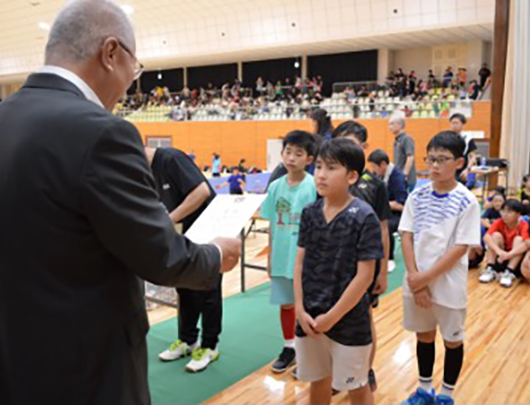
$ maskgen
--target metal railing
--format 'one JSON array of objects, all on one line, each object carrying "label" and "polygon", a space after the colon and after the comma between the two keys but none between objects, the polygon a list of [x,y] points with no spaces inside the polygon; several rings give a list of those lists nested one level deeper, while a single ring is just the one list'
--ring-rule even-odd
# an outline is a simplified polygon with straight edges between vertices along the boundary
[{"label": "metal railing", "polygon": [[436,100],[426,100],[417,102],[405,101],[395,98],[374,99],[370,98],[358,98],[351,102],[338,98],[336,99],[327,99],[317,105],[306,105],[274,103],[270,105],[262,106],[230,107],[226,108],[218,105],[211,105],[194,108],[175,106],[146,106],[137,110],[122,108],[115,111],[116,114],[130,121],[200,121],[241,121],[304,120],[309,118],[311,112],[317,108],[325,108],[334,120],[351,119],[386,118],[396,114],[414,118],[435,118],[446,117],[456,112],[460,112],[468,116],[472,116],[473,104],[481,101],[452,99]]}]

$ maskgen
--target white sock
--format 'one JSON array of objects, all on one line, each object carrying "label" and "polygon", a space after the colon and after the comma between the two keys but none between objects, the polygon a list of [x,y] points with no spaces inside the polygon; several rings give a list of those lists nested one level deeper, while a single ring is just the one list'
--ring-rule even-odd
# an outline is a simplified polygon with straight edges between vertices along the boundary
[{"label": "white sock", "polygon": [[449,396],[447,397],[453,398],[454,388],[455,388],[454,386],[450,386],[448,385],[444,382],[442,385],[442,386],[441,390],[439,394],[442,395]]},{"label": "white sock", "polygon": [[289,340],[285,340],[284,347],[291,348],[295,349],[295,340],[293,339]]},{"label": "white sock", "polygon": [[433,381],[432,377],[430,378],[426,378],[420,377],[419,380],[419,388],[420,388],[430,393],[433,386]]}]

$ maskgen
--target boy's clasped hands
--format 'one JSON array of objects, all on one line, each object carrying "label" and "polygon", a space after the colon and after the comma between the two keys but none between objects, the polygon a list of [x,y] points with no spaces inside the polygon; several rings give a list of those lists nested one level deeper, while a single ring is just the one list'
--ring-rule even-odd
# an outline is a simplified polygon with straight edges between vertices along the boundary
[{"label": "boy's clasped hands", "polygon": [[408,285],[414,296],[415,304],[423,308],[429,308],[432,306],[431,295],[429,290],[428,285],[431,281],[429,272],[416,272],[412,273],[408,273],[406,278]]},{"label": "boy's clasped hands", "polygon": [[321,334],[328,331],[336,324],[337,320],[334,320],[330,314],[330,313],[321,314],[315,318],[311,317],[304,309],[297,309],[297,318],[301,327],[308,336],[319,340]]}]

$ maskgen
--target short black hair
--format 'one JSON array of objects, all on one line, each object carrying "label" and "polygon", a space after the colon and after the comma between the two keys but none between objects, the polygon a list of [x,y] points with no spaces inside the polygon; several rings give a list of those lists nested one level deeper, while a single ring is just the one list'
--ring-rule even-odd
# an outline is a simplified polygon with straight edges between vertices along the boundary
[{"label": "short black hair", "polygon": [[525,211],[525,207],[524,206],[519,200],[515,199],[507,199],[503,204],[501,208],[502,209],[507,209],[511,211],[513,211],[522,215]]},{"label": "short black hair", "polygon": [[494,190],[495,193],[500,194],[505,198],[506,198],[506,189],[505,187],[501,185],[496,185],[498,186],[495,186],[493,190]]},{"label": "short black hair", "polygon": [[450,121],[452,121],[454,119],[459,119],[463,125],[467,123],[467,118],[461,113],[455,113],[450,116]]},{"label": "short black hair", "polygon": [[345,167],[349,171],[356,171],[361,176],[365,166],[365,157],[362,148],[350,139],[341,138],[324,141],[319,150],[319,158],[327,162],[336,162]]},{"label": "short black hair", "polygon": [[465,152],[466,144],[463,138],[454,131],[442,131],[433,137],[429,142],[427,146],[427,152],[438,149],[444,149],[450,151],[456,160],[457,159],[463,157]]},{"label": "short black hair", "polygon": [[352,135],[361,143],[366,143],[368,138],[367,130],[365,126],[353,120],[349,120],[344,122],[337,127],[333,132],[333,138],[337,138]]},{"label": "short black hair", "polygon": [[385,151],[381,149],[377,149],[372,152],[371,153],[368,158],[368,161],[375,164],[379,166],[382,162],[386,162],[388,165],[390,162],[389,157]]},{"label": "short black hair", "polygon": [[304,149],[309,156],[315,156],[316,150],[316,146],[315,137],[311,133],[304,131],[299,130],[295,130],[288,133],[283,140],[283,149],[285,149],[288,145],[292,145],[300,147]]},{"label": "short black hair", "polygon": [[506,198],[504,194],[496,191],[495,190],[491,196],[491,200],[492,200],[497,196],[499,196],[503,198],[503,200],[506,200]]}]

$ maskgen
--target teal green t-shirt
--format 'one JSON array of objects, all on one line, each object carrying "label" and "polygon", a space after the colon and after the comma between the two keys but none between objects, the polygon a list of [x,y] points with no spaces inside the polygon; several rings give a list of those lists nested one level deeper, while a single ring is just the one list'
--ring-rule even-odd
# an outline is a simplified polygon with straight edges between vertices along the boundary
[{"label": "teal green t-shirt", "polygon": [[270,221],[272,245],[271,258],[271,276],[293,279],[293,272],[297,249],[300,219],[303,209],[308,205],[316,201],[317,193],[313,176],[306,173],[304,180],[296,186],[290,187],[287,181],[287,174],[272,183],[269,187],[268,194],[261,208],[261,217]]}]

